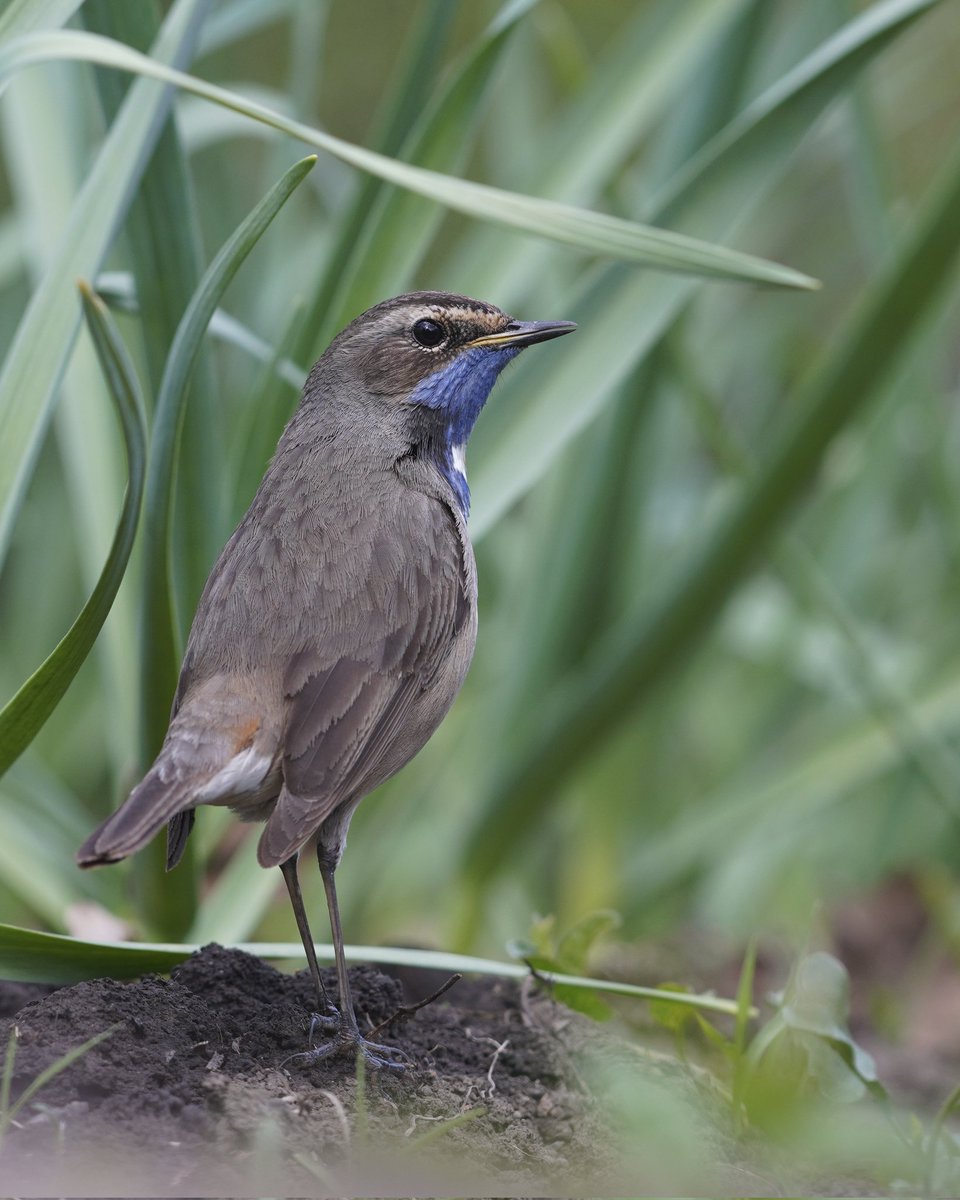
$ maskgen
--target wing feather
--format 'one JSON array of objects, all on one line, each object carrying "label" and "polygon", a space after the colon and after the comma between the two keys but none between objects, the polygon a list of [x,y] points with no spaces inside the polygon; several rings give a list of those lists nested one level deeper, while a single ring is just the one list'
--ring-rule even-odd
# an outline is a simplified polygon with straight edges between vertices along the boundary
[{"label": "wing feather", "polygon": [[[263,864],[277,863],[295,852],[338,807],[380,782],[387,762],[395,770],[423,744],[422,728],[412,737],[408,728],[411,709],[435,680],[472,613],[473,568],[464,534],[450,511],[435,501],[424,502],[399,538],[395,527],[369,542],[368,580],[351,629],[347,614],[341,613],[340,655],[330,662],[330,649],[323,641],[292,656],[285,678],[288,708],[282,767],[284,786],[261,840],[258,856]],[[403,740],[409,736],[409,754],[404,755]],[[437,704],[437,724],[446,709]]]}]

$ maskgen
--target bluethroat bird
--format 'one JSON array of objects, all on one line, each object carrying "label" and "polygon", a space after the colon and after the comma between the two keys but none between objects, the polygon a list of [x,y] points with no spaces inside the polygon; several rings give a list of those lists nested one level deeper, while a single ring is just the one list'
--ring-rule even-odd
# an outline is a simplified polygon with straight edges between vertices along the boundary
[{"label": "bluethroat bird", "polygon": [[[178,864],[199,805],[227,805],[244,820],[266,822],[257,847],[260,865],[281,867],[317,995],[321,1023],[331,1035],[309,1057],[360,1052],[372,1067],[399,1066],[399,1053],[362,1037],[351,999],[334,878],[353,813],[362,798],[406,764],[434,733],[459,691],[473,655],[477,623],[475,562],[467,530],[466,442],[499,373],[524,348],[571,332],[573,322],[519,322],[487,303],[452,294],[419,292],[384,301],[358,317],[336,337],[308,375],[303,394],[248,510],[221,554],[206,583],[190,633],[165,741],[152,767],[119,809],[86,840],[76,857],[83,868],[115,862],[137,852],[166,824],[168,869]],[[326,896],[335,952],[339,1007],[330,1005],[323,987],[299,885],[298,858],[315,849]]]}]

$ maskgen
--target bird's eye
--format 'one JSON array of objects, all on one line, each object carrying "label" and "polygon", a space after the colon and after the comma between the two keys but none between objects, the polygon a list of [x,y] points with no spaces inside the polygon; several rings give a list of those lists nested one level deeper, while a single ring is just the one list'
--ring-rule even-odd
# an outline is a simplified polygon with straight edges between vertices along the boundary
[{"label": "bird's eye", "polygon": [[446,338],[446,331],[440,323],[431,319],[424,318],[416,321],[412,328],[413,337],[420,345],[426,348],[433,348],[441,344]]}]

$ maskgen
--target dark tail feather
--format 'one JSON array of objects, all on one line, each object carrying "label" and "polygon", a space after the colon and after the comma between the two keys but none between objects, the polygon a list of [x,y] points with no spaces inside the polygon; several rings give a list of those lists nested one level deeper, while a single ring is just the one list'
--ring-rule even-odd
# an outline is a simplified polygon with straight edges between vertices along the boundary
[{"label": "dark tail feather", "polygon": [[193,827],[196,816],[195,808],[176,813],[171,819],[167,828],[167,847],[166,870],[170,871],[178,864],[184,852],[187,840]]},{"label": "dark tail feather", "polygon": [[[182,782],[163,782],[154,767],[133,791],[123,805],[90,836],[77,853],[77,863],[84,868],[116,862],[140,850],[157,832],[162,826],[190,807],[194,799],[195,787],[186,785]],[[178,840],[178,859],[189,830],[188,822]]]}]

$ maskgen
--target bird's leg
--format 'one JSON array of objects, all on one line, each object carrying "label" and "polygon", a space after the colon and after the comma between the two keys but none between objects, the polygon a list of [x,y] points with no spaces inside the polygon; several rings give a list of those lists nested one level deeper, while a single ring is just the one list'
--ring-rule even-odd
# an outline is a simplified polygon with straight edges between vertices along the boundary
[{"label": "bird's leg", "polygon": [[318,845],[318,862],[326,896],[335,955],[339,997],[340,1026],[336,1049],[342,1053],[360,1054],[369,1067],[404,1070],[403,1051],[367,1040],[360,1034],[353,1003],[345,959],[342,929],[334,878],[337,859],[325,853],[322,845]]},{"label": "bird's leg", "polygon": [[313,941],[308,923],[299,882],[297,854],[279,865],[286,885],[316,992],[318,1005],[318,1011],[314,1024],[319,1023],[326,1028],[339,1028],[339,1017],[329,1000],[321,978]]}]

